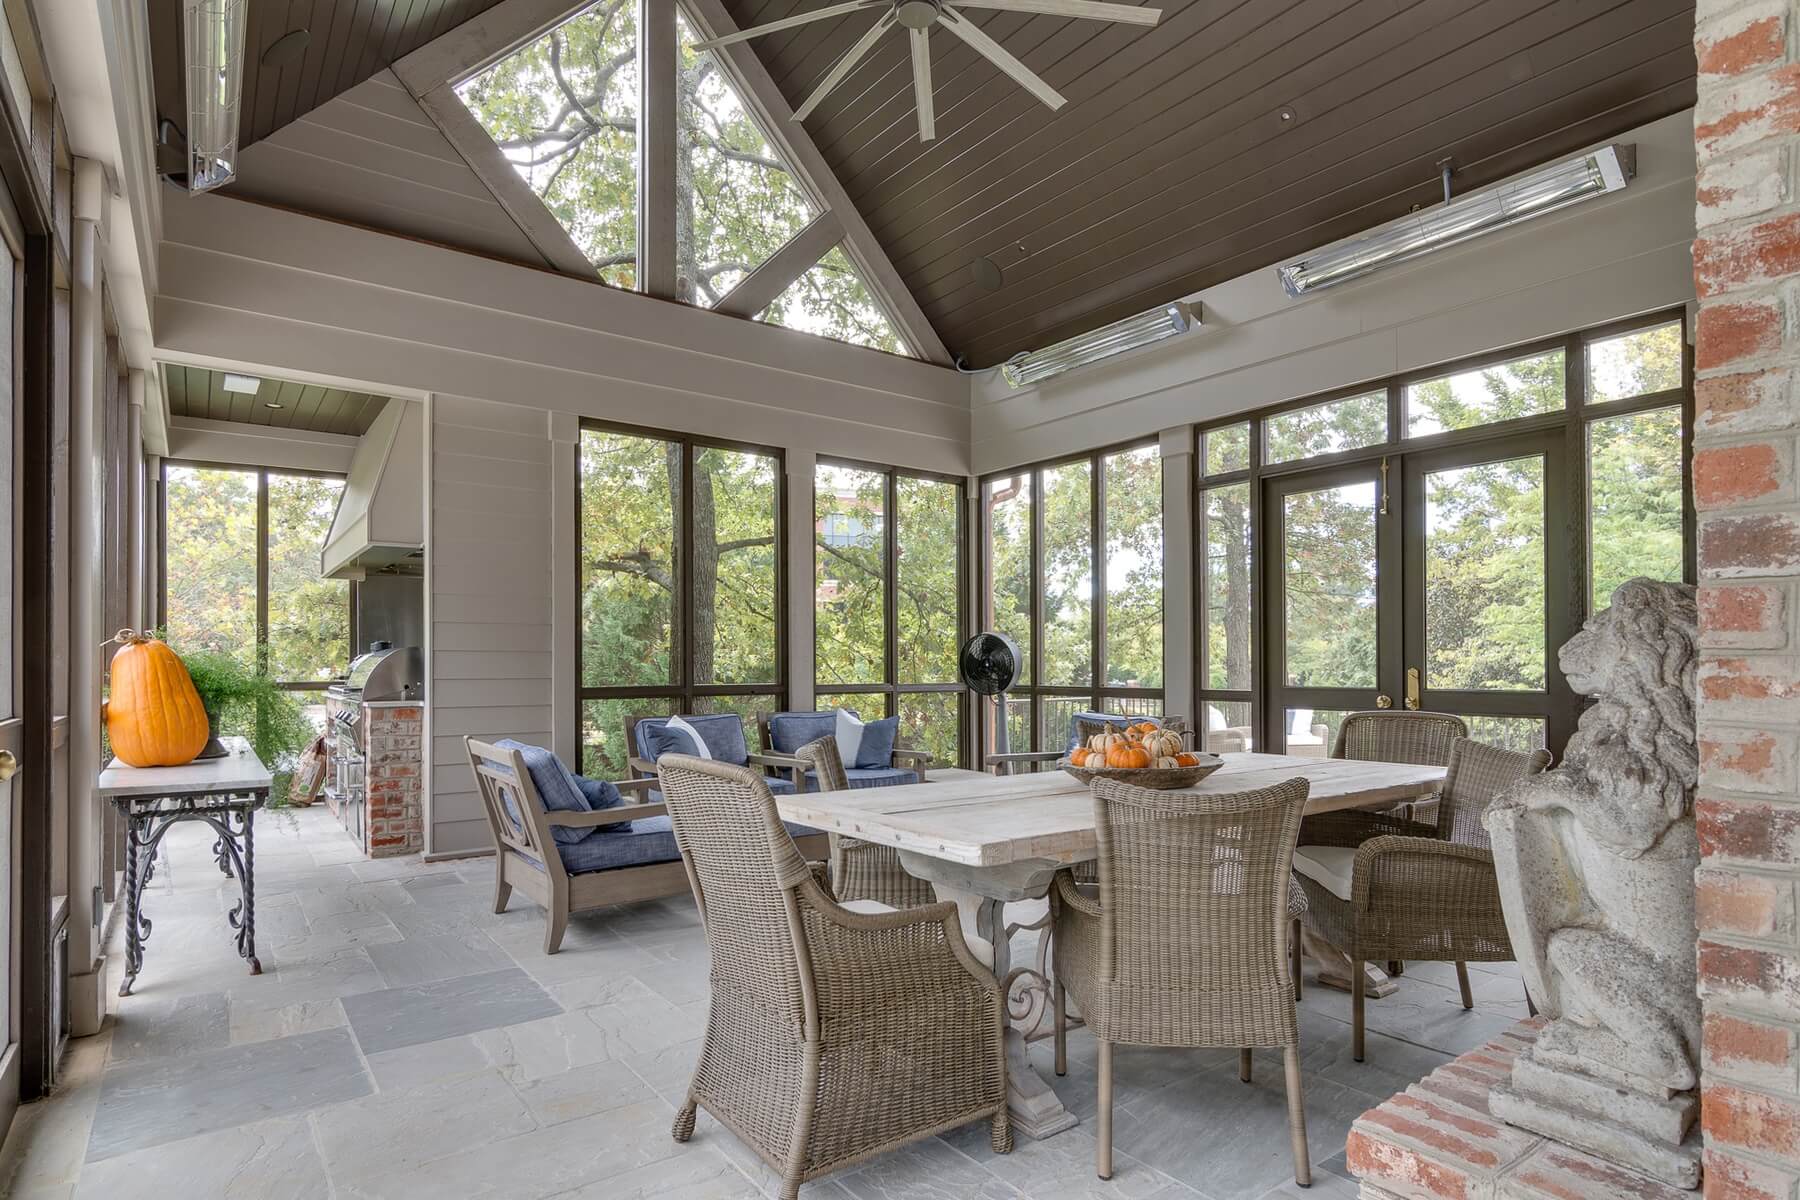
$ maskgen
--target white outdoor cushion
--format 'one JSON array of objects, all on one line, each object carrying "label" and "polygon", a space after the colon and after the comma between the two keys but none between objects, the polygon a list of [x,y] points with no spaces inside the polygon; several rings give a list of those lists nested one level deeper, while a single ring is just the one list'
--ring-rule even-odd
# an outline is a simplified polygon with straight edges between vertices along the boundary
[{"label": "white outdoor cushion", "polygon": [[1326,888],[1335,896],[1347,902],[1351,900],[1353,873],[1357,850],[1353,847],[1301,846],[1294,851],[1293,868],[1303,875]]},{"label": "white outdoor cushion", "polygon": [[855,899],[840,902],[840,907],[853,912],[868,915],[873,915],[897,911],[892,907],[870,899]]},{"label": "white outdoor cushion", "polygon": [[846,767],[853,767],[858,763],[864,732],[864,723],[855,715],[839,707],[835,712],[834,736],[837,743],[840,757]]},{"label": "white outdoor cushion", "polygon": [[702,737],[696,729],[679,715],[673,715],[668,721],[666,727],[680,731],[692,742],[694,748],[691,752],[694,757],[707,760],[713,759],[713,755]]}]

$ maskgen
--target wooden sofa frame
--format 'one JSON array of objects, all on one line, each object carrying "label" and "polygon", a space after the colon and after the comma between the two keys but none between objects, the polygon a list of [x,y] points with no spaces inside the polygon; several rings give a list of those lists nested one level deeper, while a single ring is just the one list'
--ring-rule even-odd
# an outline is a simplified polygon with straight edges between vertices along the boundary
[{"label": "wooden sofa frame", "polygon": [[[658,783],[654,776],[615,782],[627,802],[613,808],[591,812],[550,812],[545,808],[519,752],[467,737],[463,738],[495,846],[495,913],[504,912],[515,888],[546,910],[545,954],[558,953],[570,914],[645,900],[692,894],[686,868],[679,859],[572,875],[566,871],[552,834],[554,828],[593,828],[635,819],[666,815],[666,805],[642,799]],[[808,861],[824,861],[830,852],[826,835],[816,834],[793,839]],[[501,796],[510,789],[523,824],[513,821]],[[493,768],[489,762],[508,763],[512,775]]]}]

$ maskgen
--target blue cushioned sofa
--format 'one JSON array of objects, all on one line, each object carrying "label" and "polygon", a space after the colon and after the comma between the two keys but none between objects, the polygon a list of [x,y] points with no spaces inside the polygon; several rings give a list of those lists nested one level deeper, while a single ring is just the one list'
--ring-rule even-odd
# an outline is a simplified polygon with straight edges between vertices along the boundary
[{"label": "blue cushioned sofa", "polygon": [[[758,715],[758,728],[763,760],[783,767],[789,774],[790,790],[797,785],[807,791],[818,791],[816,776],[794,754],[802,747],[820,738],[834,735],[836,728],[835,709],[821,712],[789,712]],[[894,786],[925,782],[927,769],[935,760],[929,752],[896,746],[884,766],[860,767],[845,764],[845,773],[851,789]]]},{"label": "blue cushioned sofa", "polygon": [[[609,808],[551,810],[520,750],[464,738],[465,744],[496,849],[495,912],[503,911],[516,888],[546,910],[545,953],[557,953],[571,912],[687,893],[689,883],[664,805],[654,789],[654,776],[616,782],[623,802]],[[804,857],[823,862],[830,851],[825,834],[792,823],[788,827]],[[556,838],[555,831],[589,830],[578,842]]]}]

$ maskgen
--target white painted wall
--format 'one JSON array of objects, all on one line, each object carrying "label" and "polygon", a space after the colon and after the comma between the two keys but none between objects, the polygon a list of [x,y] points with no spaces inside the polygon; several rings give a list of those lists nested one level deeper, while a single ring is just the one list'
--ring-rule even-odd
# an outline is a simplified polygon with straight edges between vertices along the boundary
[{"label": "white painted wall", "polygon": [[167,424],[168,455],[170,459],[206,463],[347,473],[359,439],[354,436],[323,433],[200,418],[170,417]]},{"label": "white painted wall", "polygon": [[1612,140],[1637,145],[1638,176],[1626,191],[1298,302],[1287,298],[1271,267],[1199,292],[1204,327],[1188,336],[1028,389],[1013,392],[995,372],[977,379],[972,420],[974,470],[987,472],[1162,431],[1690,301],[1694,297],[1690,252],[1694,231],[1694,153],[1691,112],[1684,111]]}]

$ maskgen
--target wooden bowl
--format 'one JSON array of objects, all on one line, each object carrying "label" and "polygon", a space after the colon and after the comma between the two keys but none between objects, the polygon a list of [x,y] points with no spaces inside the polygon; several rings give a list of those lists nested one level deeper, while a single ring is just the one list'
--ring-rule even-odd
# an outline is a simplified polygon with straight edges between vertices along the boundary
[{"label": "wooden bowl", "polygon": [[1059,768],[1087,785],[1097,778],[1111,779],[1154,790],[1176,790],[1193,786],[1220,768],[1224,762],[1217,755],[1201,754],[1201,764],[1191,767],[1162,768],[1150,767],[1144,768],[1076,767],[1066,758],[1059,761]]}]

